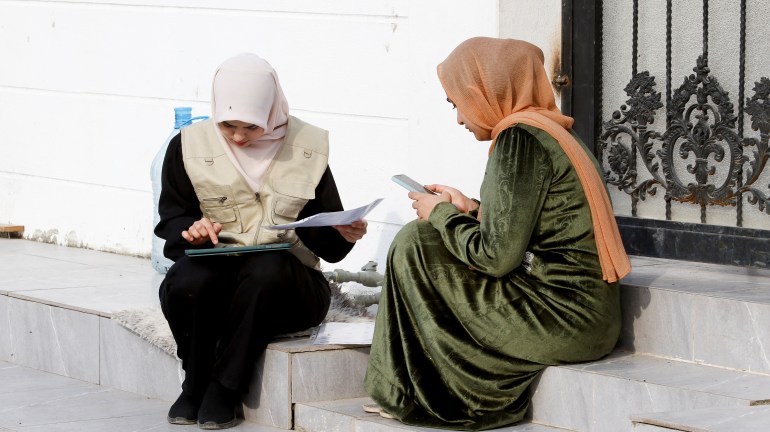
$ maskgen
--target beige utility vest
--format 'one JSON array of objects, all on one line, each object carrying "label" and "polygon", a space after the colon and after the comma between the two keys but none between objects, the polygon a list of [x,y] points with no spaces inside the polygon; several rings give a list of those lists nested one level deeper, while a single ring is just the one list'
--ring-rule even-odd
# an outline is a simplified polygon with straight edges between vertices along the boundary
[{"label": "beige utility vest", "polygon": [[222,224],[222,230],[218,236],[221,243],[241,246],[278,243],[289,243],[293,245],[290,250],[304,264],[315,269],[320,269],[318,257],[303,244],[293,230],[272,230],[265,227],[295,221],[299,213],[308,201],[315,197],[315,190],[328,165],[328,132],[293,117],[289,117],[285,140],[262,179],[261,189],[255,193],[225,153],[216,131],[217,124],[211,119],[193,124],[182,129],[182,151],[185,169],[197,195],[203,215],[212,221]]}]

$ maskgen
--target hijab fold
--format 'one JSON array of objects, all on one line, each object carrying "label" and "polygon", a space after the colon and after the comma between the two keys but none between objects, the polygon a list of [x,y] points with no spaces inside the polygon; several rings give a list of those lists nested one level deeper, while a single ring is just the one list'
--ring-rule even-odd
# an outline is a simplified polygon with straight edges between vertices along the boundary
[{"label": "hijab fold", "polygon": [[225,153],[250,186],[256,193],[260,190],[263,177],[284,141],[288,122],[288,105],[275,71],[268,62],[254,54],[242,53],[226,60],[219,66],[215,73],[212,86],[211,110],[213,119],[216,124],[227,121],[240,121],[256,125],[264,129],[264,135],[242,147],[229,144],[217,126],[215,129]]},{"label": "hijab fold", "polygon": [[491,140],[490,153],[500,132],[515,124],[522,123],[543,130],[556,139],[574,167],[585,192],[590,207],[596,243],[604,280],[614,282],[627,275],[631,269],[630,261],[624,249],[607,191],[592,158],[570,132],[574,121],[571,117],[563,115],[556,106],[552,90],[544,69],[544,56],[539,48],[527,42],[511,39],[501,39],[478,37],[462,42],[438,67],[438,75],[446,94],[475,129],[482,132],[481,140]]}]

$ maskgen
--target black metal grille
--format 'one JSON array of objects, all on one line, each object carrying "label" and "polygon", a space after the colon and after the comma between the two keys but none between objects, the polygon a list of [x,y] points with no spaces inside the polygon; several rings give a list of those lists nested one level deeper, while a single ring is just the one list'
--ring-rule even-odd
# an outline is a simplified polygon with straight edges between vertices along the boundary
[{"label": "black metal grille", "polygon": [[[677,89],[672,89],[672,0],[666,2],[666,95],[665,99],[666,131],[657,131],[651,127],[657,112],[664,107],[653,76],[647,71],[637,71],[638,47],[638,0],[633,0],[632,77],[625,89],[628,99],[604,124],[597,145],[606,170],[605,174],[608,184],[631,196],[631,214],[636,217],[639,203],[663,190],[667,220],[672,220],[671,201],[699,205],[701,223],[707,223],[709,206],[733,206],[736,211],[735,225],[743,226],[744,201],[770,216],[770,185],[762,183],[763,171],[769,171],[768,139],[770,135],[770,80],[764,77],[754,84],[754,94],[746,99],[744,93],[746,36],[746,0],[740,2],[740,34],[738,110],[737,115],[732,101],[708,67],[708,42],[709,8],[708,0],[703,0],[703,48],[692,69],[694,73],[686,77]],[[752,133],[744,131],[744,114],[750,116]],[[640,170],[645,170],[649,175],[640,176]]]}]

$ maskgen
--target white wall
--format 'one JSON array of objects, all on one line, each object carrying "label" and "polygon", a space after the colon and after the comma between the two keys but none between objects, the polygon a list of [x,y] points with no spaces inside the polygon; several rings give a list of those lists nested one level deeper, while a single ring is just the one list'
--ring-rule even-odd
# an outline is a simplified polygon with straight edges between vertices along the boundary
[{"label": "white wall", "polygon": [[[499,37],[525,40],[538,46],[543,50],[545,67],[549,80],[553,79],[554,72],[561,70],[561,0],[500,0],[500,32]],[[560,106],[560,96],[556,95],[556,104]]]},{"label": "white wall", "polygon": [[[379,196],[387,199],[370,216],[370,233],[342,263],[327,267],[354,270],[372,259],[384,264],[387,248],[396,231],[415,216],[403,190],[390,181],[390,175],[404,172],[424,182],[450,183],[475,196],[483,176],[487,144],[477,142],[457,122],[435,75],[435,68],[458,43],[473,35],[514,37],[557,46],[559,41],[541,38],[543,25],[557,26],[560,21],[559,0],[527,1],[528,7],[511,13],[513,1],[305,0],[220,0],[0,1],[0,150],[0,223],[25,224],[27,238],[56,243],[148,257],[152,228],[152,202],[149,172],[151,160],[172,127],[174,106],[193,106],[193,115],[209,115],[210,83],[213,71],[223,59],[242,51],[252,51],[267,59],[277,70],[293,114],[329,130],[332,143],[330,162],[346,208],[362,205]],[[549,57],[553,47],[542,47]],[[543,16],[553,17],[544,25]]]}]

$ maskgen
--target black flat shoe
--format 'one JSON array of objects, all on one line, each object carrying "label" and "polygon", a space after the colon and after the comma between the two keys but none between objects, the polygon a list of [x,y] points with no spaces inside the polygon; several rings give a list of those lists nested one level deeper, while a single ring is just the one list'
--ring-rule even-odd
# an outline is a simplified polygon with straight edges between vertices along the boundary
[{"label": "black flat shoe", "polygon": [[240,399],[240,394],[221,385],[217,381],[212,381],[208,386],[197,414],[197,424],[200,429],[213,430],[230,428],[234,426],[238,423],[238,419],[236,415],[236,406]]},{"label": "black flat shoe", "polygon": [[179,425],[186,425],[195,424],[197,421],[198,412],[201,402],[202,396],[191,393],[183,390],[180,395],[170,408],[167,418],[169,423]]}]

